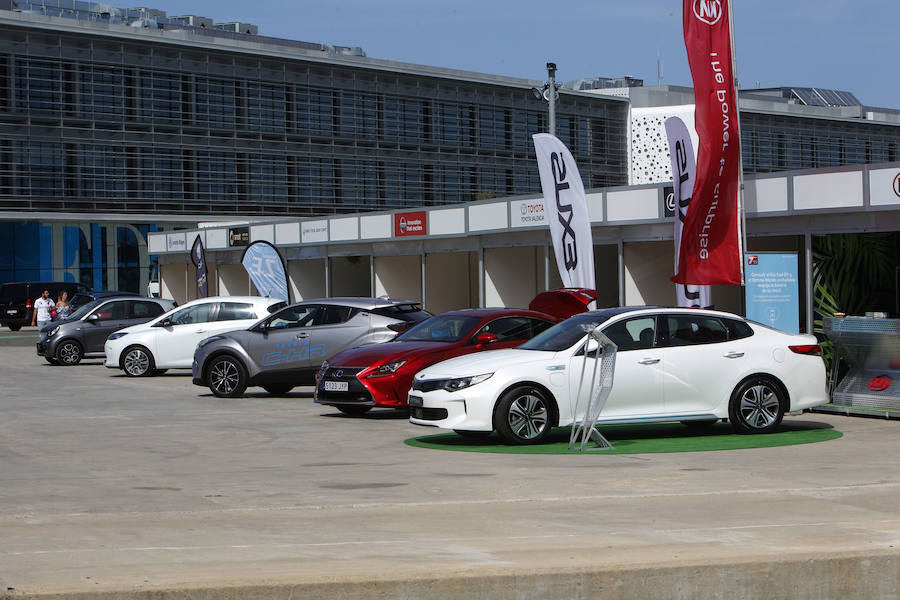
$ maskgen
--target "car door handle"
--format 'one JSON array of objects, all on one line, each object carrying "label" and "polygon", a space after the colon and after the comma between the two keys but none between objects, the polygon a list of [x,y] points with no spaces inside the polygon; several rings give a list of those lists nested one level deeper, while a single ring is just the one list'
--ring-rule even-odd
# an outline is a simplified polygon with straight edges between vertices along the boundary
[{"label": "car door handle", "polygon": [[309,333],[307,332],[301,332],[296,335],[296,338],[300,339],[304,339],[309,337]]},{"label": "car door handle", "polygon": [[729,352],[724,355],[725,358],[739,358],[744,356],[744,352]]},{"label": "car door handle", "polygon": [[661,361],[657,358],[645,358],[641,360],[640,359],[639,364],[646,365],[655,364]]},{"label": "car door handle", "polygon": [[202,330],[196,330],[196,333],[205,333],[208,331],[206,330],[200,329]]}]

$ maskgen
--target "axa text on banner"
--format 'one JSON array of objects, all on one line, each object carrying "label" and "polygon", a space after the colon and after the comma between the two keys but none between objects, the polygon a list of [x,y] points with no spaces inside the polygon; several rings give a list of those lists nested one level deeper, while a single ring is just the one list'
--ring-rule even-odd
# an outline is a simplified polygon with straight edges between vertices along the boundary
[{"label": "axa text on banner", "polygon": [[198,297],[203,298],[208,297],[208,273],[205,258],[205,253],[200,235],[198,234],[196,237],[191,250],[191,259],[197,270]]},{"label": "axa text on banner", "polygon": [[[684,222],[691,204],[692,192],[695,180],[696,162],[693,146],[688,128],[680,117],[670,117],[664,122],[667,135],[672,165],[675,212],[674,229],[675,265],[677,270]],[[710,287],[677,283],[676,288],[677,307],[710,307]]]},{"label": "axa text on banner", "polygon": [[590,220],[582,179],[571,153],[559,139],[549,134],[533,134],[533,139],[535,146],[547,219],[550,229],[552,242],[561,279],[564,287],[596,288]]},{"label": "axa text on banner", "polygon": [[282,299],[289,302],[289,292],[284,264],[281,256],[276,248],[268,242],[262,241],[256,241],[249,245],[242,255],[241,262],[251,279],[258,292],[265,297]]},{"label": "axa text on banner", "polygon": [[728,0],[683,0],[683,23],[685,43],[695,91],[695,124],[699,138],[696,178],[689,210],[684,223],[677,273],[672,279],[676,283],[701,284],[741,284],[740,216],[738,199],[740,180],[740,140],[738,128],[738,105],[734,85]]}]

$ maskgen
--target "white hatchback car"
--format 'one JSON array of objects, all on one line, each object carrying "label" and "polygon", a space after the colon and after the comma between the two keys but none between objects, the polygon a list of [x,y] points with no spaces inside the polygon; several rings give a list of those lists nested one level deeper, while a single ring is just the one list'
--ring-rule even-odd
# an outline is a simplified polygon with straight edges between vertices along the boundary
[{"label": "white hatchback car", "polygon": [[[593,363],[591,355],[585,362],[586,328],[597,327],[617,345],[613,387],[599,418],[599,424],[665,421],[680,421],[690,426],[705,426],[725,418],[741,433],[766,433],[777,427],[785,413],[828,403],[824,365],[815,336],[786,334],[729,313],[706,310],[667,308],[615,308],[579,314],[549,329],[515,349],[489,351],[441,362],[416,373],[409,396],[411,423],[452,429],[463,435],[483,435],[495,430],[507,443],[528,444],[541,442],[554,426],[577,423],[583,415],[575,415],[576,397],[586,361],[589,378]],[[585,388],[581,405],[583,411],[587,392]]]},{"label": "white hatchback car", "polygon": [[137,377],[157,374],[169,368],[191,369],[196,344],[202,339],[217,334],[247,328],[262,318],[287,305],[283,300],[254,296],[241,297],[225,296],[198,299],[187,303],[143,324],[123,329],[109,336],[105,344],[106,366],[110,368],[120,368],[128,375]]}]

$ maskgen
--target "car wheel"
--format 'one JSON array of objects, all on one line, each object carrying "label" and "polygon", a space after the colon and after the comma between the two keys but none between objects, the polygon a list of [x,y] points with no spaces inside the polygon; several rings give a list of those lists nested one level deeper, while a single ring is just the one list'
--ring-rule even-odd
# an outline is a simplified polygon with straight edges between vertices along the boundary
[{"label": "car wheel", "polygon": [[77,341],[71,340],[64,340],[57,348],[55,358],[60,364],[70,366],[79,364],[83,357],[83,350],[81,346]]},{"label": "car wheel", "polygon": [[137,377],[141,377],[153,375],[155,370],[155,363],[151,353],[148,349],[142,346],[132,346],[123,351],[120,361],[123,370],[128,376]]},{"label": "car wheel", "polygon": [[264,390],[268,393],[272,395],[279,396],[284,395],[290,392],[294,387],[293,385],[283,384],[281,385],[273,384],[271,385],[266,385],[262,386]]},{"label": "car wheel", "polygon": [[681,423],[689,429],[695,431],[706,431],[712,428],[718,421],[716,418],[711,420],[699,420],[681,421]]},{"label": "car wheel", "polygon": [[542,442],[550,432],[551,428],[550,415],[550,404],[544,393],[532,386],[519,386],[504,393],[497,405],[494,422],[497,431],[501,438],[508,443],[520,445],[535,444]]},{"label": "car wheel", "polygon": [[52,365],[57,365],[60,363],[59,362],[56,358],[48,356],[44,356],[45,360]]},{"label": "car wheel", "polygon": [[207,385],[214,395],[218,397],[238,397],[244,394],[247,387],[247,376],[245,368],[238,360],[230,356],[221,356],[213,361],[208,370],[207,377]]},{"label": "car wheel", "polygon": [[481,439],[489,437],[493,432],[491,431],[484,431],[462,430],[453,430],[454,432],[462,437],[470,439]]},{"label": "car wheel", "polygon": [[338,410],[343,413],[349,416],[360,416],[370,411],[372,407],[371,406],[357,405],[348,405],[344,406],[337,406]]},{"label": "car wheel", "polygon": [[21,329],[22,325],[20,324],[9,324],[8,327],[11,331],[18,331]]},{"label": "car wheel", "polygon": [[737,432],[749,434],[770,432],[780,424],[784,415],[785,398],[780,386],[768,377],[757,376],[744,381],[734,390],[729,403],[729,420]]}]

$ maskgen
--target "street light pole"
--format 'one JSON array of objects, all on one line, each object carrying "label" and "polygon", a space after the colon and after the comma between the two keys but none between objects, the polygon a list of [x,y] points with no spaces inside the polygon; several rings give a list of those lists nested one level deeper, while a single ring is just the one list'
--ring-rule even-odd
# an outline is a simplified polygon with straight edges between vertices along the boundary
[{"label": "street light pole", "polygon": [[548,73],[548,100],[549,108],[548,115],[549,119],[548,128],[548,132],[555,137],[556,131],[556,86],[555,82],[556,64],[552,62],[547,62],[546,66]]}]

